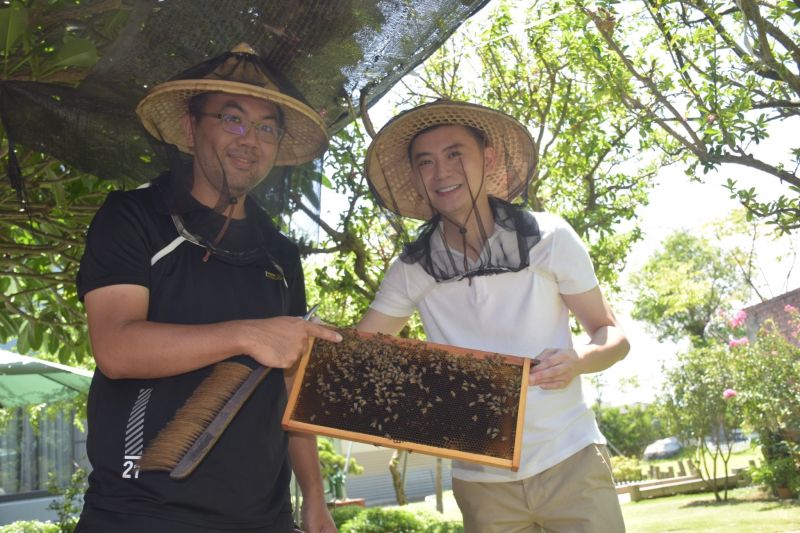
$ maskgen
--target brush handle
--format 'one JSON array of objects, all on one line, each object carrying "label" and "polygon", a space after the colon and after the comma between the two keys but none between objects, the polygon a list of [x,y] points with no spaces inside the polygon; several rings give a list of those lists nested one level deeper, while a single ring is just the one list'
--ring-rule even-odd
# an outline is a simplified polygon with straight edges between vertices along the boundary
[{"label": "brush handle", "polygon": [[171,479],[182,479],[190,475],[210,451],[245,402],[253,393],[258,386],[267,376],[271,368],[260,366],[253,370],[237,389],[208,426],[187,451],[170,473]]}]

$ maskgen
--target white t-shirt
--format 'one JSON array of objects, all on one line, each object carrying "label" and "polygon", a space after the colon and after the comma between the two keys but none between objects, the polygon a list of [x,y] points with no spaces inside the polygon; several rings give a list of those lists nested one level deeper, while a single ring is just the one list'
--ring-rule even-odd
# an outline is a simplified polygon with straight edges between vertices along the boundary
[{"label": "white t-shirt", "polygon": [[[598,284],[589,255],[577,234],[561,217],[546,213],[534,213],[542,238],[531,250],[529,268],[518,272],[473,277],[471,285],[468,280],[437,282],[418,264],[407,264],[396,258],[387,272],[371,308],[390,316],[407,318],[418,307],[428,341],[531,358],[547,348],[572,348],[568,309],[559,294],[577,294],[590,290]],[[523,479],[548,469],[592,443],[606,444],[597,426],[593,412],[583,397],[582,381],[579,377],[562,390],[543,390],[539,387],[530,387],[527,396],[521,463],[518,471],[459,461],[453,463],[453,477],[469,481],[496,482]],[[444,246],[436,231],[431,242],[432,249]],[[489,243],[506,230],[497,225]]]}]

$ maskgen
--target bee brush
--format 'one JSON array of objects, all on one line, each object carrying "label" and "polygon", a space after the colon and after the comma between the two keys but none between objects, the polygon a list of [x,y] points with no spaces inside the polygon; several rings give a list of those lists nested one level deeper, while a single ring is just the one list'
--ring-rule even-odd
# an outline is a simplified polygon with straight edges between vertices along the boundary
[{"label": "bee brush", "polygon": [[[170,421],[148,445],[138,463],[139,471],[158,470],[169,471],[172,479],[182,479],[190,475],[208,454],[243,405],[272,369],[260,365],[254,369],[240,363],[230,362],[216,363],[210,375],[204,379]],[[304,315],[304,320],[310,320],[319,306],[315,305]]]}]

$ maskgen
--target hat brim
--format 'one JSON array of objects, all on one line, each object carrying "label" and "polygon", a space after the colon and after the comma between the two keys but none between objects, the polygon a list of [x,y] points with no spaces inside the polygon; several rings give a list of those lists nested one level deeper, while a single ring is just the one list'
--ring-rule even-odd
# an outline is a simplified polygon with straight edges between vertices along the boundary
[{"label": "hat brim", "polygon": [[214,92],[255,97],[270,101],[279,106],[283,112],[285,134],[281,141],[275,164],[277,166],[293,166],[308,162],[322,155],[327,148],[329,139],[325,123],[313,109],[296,99],[279,92],[244,83],[224,80],[201,79],[197,80],[179,80],[163,83],[153,89],[137,106],[136,112],[146,130],[157,139],[176,146],[180,151],[190,154],[194,151],[187,144],[181,121],[188,112],[188,102],[191,97],[203,93]]},{"label": "hat brim", "polygon": [[535,168],[536,146],[528,130],[517,119],[498,111],[471,103],[451,101],[436,101],[404,112],[389,121],[373,139],[366,156],[366,172],[372,191],[385,207],[403,216],[424,220],[430,219],[434,214],[428,200],[419,194],[413,183],[413,171],[408,155],[408,145],[420,131],[439,125],[453,125],[470,126],[482,131],[487,137],[488,146],[494,147],[497,158],[494,170],[486,175],[484,181],[487,194],[509,202],[525,190]]}]

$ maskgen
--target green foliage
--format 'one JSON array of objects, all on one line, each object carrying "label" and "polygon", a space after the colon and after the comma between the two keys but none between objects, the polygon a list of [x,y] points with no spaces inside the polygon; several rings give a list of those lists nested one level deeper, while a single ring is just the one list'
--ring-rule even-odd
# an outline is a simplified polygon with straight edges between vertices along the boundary
[{"label": "green foliage", "polygon": [[670,339],[675,341],[688,337],[694,345],[700,346],[707,343],[707,328],[718,309],[743,298],[746,286],[737,269],[739,249],[726,250],[714,245],[705,238],[692,235],[686,231],[678,231],[668,236],[662,244],[662,249],[651,256],[642,269],[632,275],[631,280],[635,296],[632,317],[645,322],[658,336],[660,340]]},{"label": "green foliage", "polygon": [[756,169],[763,173],[757,179],[777,179],[790,186],[775,200],[760,200],[754,188],[740,187],[734,179],[727,178],[731,196],[738,199],[754,216],[764,218],[785,232],[800,226],[800,210],[798,206],[800,150],[795,135],[788,148],[778,155],[762,156],[766,151],[756,150],[757,145],[775,144],[769,136],[773,124],[790,124],[800,116],[797,103],[800,92],[800,69],[796,59],[800,50],[800,34],[796,4],[785,2],[767,4],[711,2],[680,0],[672,2],[604,2],[600,8],[577,1],[575,12],[583,14],[590,23],[584,38],[596,46],[596,61],[589,64],[597,76],[592,85],[604,88],[633,114],[639,117],[640,132],[672,157],[683,159],[688,176],[702,181],[710,171],[719,171],[723,179],[727,164]]},{"label": "green foliage", "polygon": [[424,533],[463,533],[464,530],[463,523],[459,521],[444,521],[442,522],[436,522],[430,523],[425,527]]},{"label": "green foliage", "polygon": [[[740,405],[749,426],[760,435],[775,432],[785,435],[787,439],[800,443],[800,435],[797,430],[800,426],[800,348],[783,337],[777,329],[773,321],[767,321],[762,327],[753,343],[736,347],[731,350],[736,372],[736,402]],[[797,324],[796,310],[794,317],[787,311],[787,318]]]},{"label": "green foliage", "polygon": [[363,468],[351,457],[347,467],[347,471],[345,471],[345,465],[347,458],[336,452],[332,440],[326,437],[317,437],[317,444],[322,477],[328,482],[328,489],[326,492],[330,493],[333,499],[340,499],[344,497],[344,487],[345,479],[347,474],[353,474],[357,475],[363,473]]},{"label": "green foliage", "polygon": [[75,469],[71,476],[70,481],[66,487],[60,487],[53,473],[49,473],[48,490],[57,497],[50,504],[48,508],[56,511],[58,518],[57,524],[59,533],[72,533],[76,527],[79,515],[83,507],[83,496],[87,487],[87,472],[81,467]]},{"label": "green foliage", "polygon": [[617,451],[624,455],[632,457],[640,457],[647,445],[664,435],[664,429],[654,405],[631,405],[623,408],[617,407],[603,407],[595,406],[595,414],[600,430]]},{"label": "green foliage", "polygon": [[[19,353],[36,355],[66,364],[90,367],[92,362],[83,308],[77,297],[75,278],[83,249],[85,232],[95,211],[106,195],[115,185],[70,169],[53,158],[31,151],[21,151],[18,155],[26,180],[28,213],[18,207],[12,211],[5,211],[0,219],[0,231],[4,237],[0,242],[0,270],[2,277],[4,312],[0,314],[0,343],[16,339]],[[16,193],[5,179],[0,183],[0,205],[11,207],[16,201]]]},{"label": "green foliage", "polygon": [[765,462],[758,466],[750,469],[750,475],[753,483],[766,486],[773,490],[781,487],[788,488],[792,495],[796,496],[800,494],[800,470],[792,457],[782,457],[771,461]]},{"label": "green foliage", "polygon": [[[741,408],[747,425],[760,436],[764,461],[753,474],[754,481],[775,487],[788,486],[795,495],[800,494],[800,404],[800,347],[782,336],[772,320],[765,322],[757,334],[754,342],[740,345],[731,348],[736,377],[736,395],[733,399]],[[790,335],[797,341],[800,328],[800,312],[792,306],[786,306],[784,319],[788,322]]]},{"label": "green foliage", "polygon": [[[732,430],[741,426],[743,420],[741,406],[725,393],[736,382],[732,360],[726,347],[716,344],[692,348],[679,356],[675,367],[666,371],[666,390],[660,399],[669,428],[684,444],[695,443],[697,457],[702,465],[701,472],[716,498],[720,499],[716,478],[723,474],[728,476],[728,463],[732,450]],[[717,458],[722,460],[724,472],[717,472]],[[726,486],[723,498],[728,498]]]},{"label": "green foliage", "polygon": [[330,510],[333,519],[335,524],[340,531],[342,531],[342,526],[347,522],[353,519],[361,513],[365,511],[365,507],[354,505],[337,506]]},{"label": "green foliage", "polygon": [[611,461],[614,480],[617,482],[628,482],[639,481],[645,478],[638,459],[634,457],[618,456],[612,456]]},{"label": "green foliage", "polygon": [[400,533],[422,533],[425,529],[426,525],[412,512],[400,509],[386,508],[369,508],[342,525],[339,529],[341,533],[383,533],[387,532]]},{"label": "green foliage", "polygon": [[601,431],[614,448],[624,455],[632,457],[640,457],[648,444],[664,435],[664,429],[660,420],[657,415],[657,409],[652,405],[633,405],[622,408],[618,407],[601,407],[595,406],[595,414]]},{"label": "green foliage", "polygon": [[439,514],[428,511],[413,512],[405,509],[379,507],[366,509],[359,507],[348,509],[350,506],[333,509],[334,520],[341,533],[382,533],[386,532],[399,533],[463,533],[463,523],[459,520],[443,520]]},{"label": "green foliage", "polygon": [[46,3],[13,1],[6,7],[0,10],[0,53],[3,59],[2,79],[46,81],[69,84],[79,81],[100,57],[99,49],[110,42],[121,28],[128,15],[127,11],[111,5],[105,6],[99,5],[87,7],[86,2],[82,3],[69,0],[51,0]]},{"label": "green foliage", "polygon": [[0,533],[62,533],[62,531],[59,527],[59,525],[50,522],[28,521],[18,521],[4,526],[0,526]]}]

